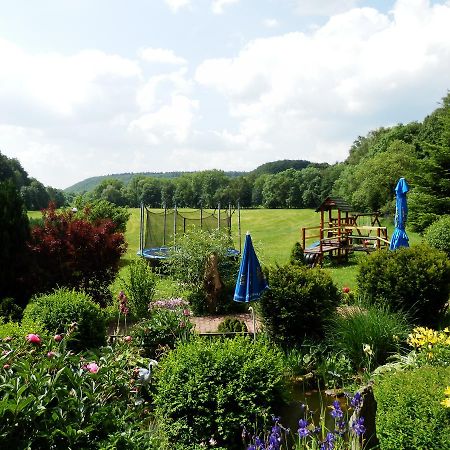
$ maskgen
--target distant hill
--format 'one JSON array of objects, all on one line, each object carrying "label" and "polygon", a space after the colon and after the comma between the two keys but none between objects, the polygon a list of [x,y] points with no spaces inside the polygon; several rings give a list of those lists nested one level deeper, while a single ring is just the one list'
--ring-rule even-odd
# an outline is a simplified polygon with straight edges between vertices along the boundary
[{"label": "distant hill", "polygon": [[[181,171],[176,172],[142,172],[130,173],[112,174],[101,176],[90,177],[64,189],[64,192],[79,193],[88,192],[92,190],[105,179],[110,178],[118,179],[119,180],[126,184],[135,176],[144,176],[156,178],[171,178],[169,179],[177,178],[185,174],[193,173],[195,172]],[[230,177],[235,177],[246,174],[246,172],[229,171],[224,173]]]},{"label": "distant hill", "polygon": [[[113,174],[88,178],[68,187],[64,191],[78,194],[91,191],[106,178],[112,178],[117,179],[126,184],[135,176],[145,176],[157,178],[177,178],[185,174],[193,173],[195,172],[188,172],[178,171],[176,172],[147,172],[129,173]],[[251,172],[237,171],[229,171],[224,173],[231,178],[232,178],[244,175],[251,175],[255,177],[264,174],[274,174],[292,168],[298,170],[303,169],[311,165],[316,166],[322,166],[319,164],[311,163],[310,161],[300,160],[278,160],[280,161],[268,162],[259,166]]]}]

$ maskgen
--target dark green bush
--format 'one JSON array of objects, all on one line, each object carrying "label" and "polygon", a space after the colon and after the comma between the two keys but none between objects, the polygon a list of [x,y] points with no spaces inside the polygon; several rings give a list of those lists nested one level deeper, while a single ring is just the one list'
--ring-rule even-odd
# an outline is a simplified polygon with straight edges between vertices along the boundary
[{"label": "dark green bush", "polygon": [[372,370],[376,367],[385,363],[388,356],[398,351],[401,343],[405,341],[409,330],[408,322],[402,313],[389,311],[388,307],[369,305],[341,307],[333,316],[327,330],[327,340],[331,348],[347,356],[355,369],[366,368]]},{"label": "dark green bush", "polygon": [[22,308],[18,305],[13,298],[8,297],[0,300],[0,318],[13,321],[19,321],[22,315]]},{"label": "dark green bush", "polygon": [[239,336],[233,339],[218,340],[200,339],[179,346],[163,358],[156,373],[155,409],[158,422],[167,438],[171,449],[191,448],[212,438],[217,441],[217,445],[232,450],[242,448],[241,435],[243,424],[250,429],[253,425],[256,417],[266,416],[275,404],[281,401],[283,389],[283,357],[278,351],[261,342]]},{"label": "dark green bush", "polygon": [[439,250],[444,251],[450,258],[450,215],[445,215],[435,222],[428,227],[425,232],[424,236],[426,241],[430,246]]},{"label": "dark green bush", "polygon": [[247,332],[248,330],[246,325],[245,322],[233,317],[228,317],[225,319],[219,324],[218,329],[219,332]]},{"label": "dark green bush", "polygon": [[374,390],[377,407],[376,422],[377,436],[380,442],[380,450],[441,450],[450,448],[450,411],[440,404],[444,397],[444,389],[450,385],[450,368],[428,367],[424,367],[411,371],[399,372],[386,376],[375,383]]},{"label": "dark green bush", "polygon": [[83,210],[77,214],[81,217],[85,218],[94,224],[101,223],[102,220],[109,219],[115,224],[115,230],[124,233],[126,230],[127,223],[130,216],[130,213],[126,207],[118,206],[106,200],[91,200],[83,204],[78,204],[79,209]]},{"label": "dark green bush", "polygon": [[43,325],[50,333],[65,333],[70,325],[74,323],[77,324],[71,336],[70,347],[75,350],[103,346],[106,342],[106,325],[104,313],[98,305],[86,294],[62,288],[56,290],[50,294],[46,294],[34,297],[24,310],[24,320],[33,320],[43,324]]},{"label": "dark green bush", "polygon": [[357,279],[360,292],[366,293],[374,304],[382,304],[387,303],[393,311],[405,311],[415,320],[424,325],[434,325],[442,312],[449,296],[450,262],[444,253],[425,245],[403,248],[393,251],[376,251],[360,263]]},{"label": "dark green bush", "polygon": [[301,244],[298,242],[296,242],[293,247],[291,251],[290,259],[290,263],[292,264],[305,265],[304,254]]},{"label": "dark green bush", "polygon": [[319,338],[323,336],[325,323],[334,312],[340,298],[339,293],[330,276],[321,269],[310,269],[306,267],[294,265],[287,265],[270,269],[268,276],[269,288],[259,302],[259,310],[266,330],[272,339],[285,347],[291,347],[302,343],[306,337]]}]

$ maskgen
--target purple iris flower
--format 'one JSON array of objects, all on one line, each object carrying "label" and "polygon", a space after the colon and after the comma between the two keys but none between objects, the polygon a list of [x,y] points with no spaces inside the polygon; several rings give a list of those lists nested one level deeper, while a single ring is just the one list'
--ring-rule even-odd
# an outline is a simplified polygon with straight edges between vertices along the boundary
[{"label": "purple iris flower", "polygon": [[352,407],[356,410],[360,409],[361,408],[363,399],[361,394],[358,391],[352,398],[350,403]]},{"label": "purple iris flower", "polygon": [[332,407],[331,416],[336,419],[342,418],[343,416],[343,412],[340,405],[339,401],[335,400],[333,403]]},{"label": "purple iris flower", "polygon": [[360,436],[365,433],[366,429],[364,425],[364,417],[361,417],[355,420],[354,420],[351,426],[352,429],[354,433],[358,436]]},{"label": "purple iris flower", "polygon": [[299,425],[298,433],[300,437],[300,438],[304,438],[308,436],[310,433],[309,429],[307,428],[308,426],[308,421],[303,419],[300,419],[298,423]]}]

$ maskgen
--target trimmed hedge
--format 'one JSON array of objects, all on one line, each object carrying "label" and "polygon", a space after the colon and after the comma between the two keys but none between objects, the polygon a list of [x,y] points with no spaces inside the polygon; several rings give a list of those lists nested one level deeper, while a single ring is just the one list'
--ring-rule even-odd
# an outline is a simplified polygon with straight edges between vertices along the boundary
[{"label": "trimmed hedge", "polygon": [[450,258],[450,215],[445,215],[435,222],[430,225],[426,230],[424,236],[425,240],[430,246],[439,250],[444,251]]},{"label": "trimmed hedge", "polygon": [[241,434],[243,425],[252,430],[257,418],[267,417],[275,404],[280,402],[284,390],[283,377],[283,358],[280,352],[261,342],[239,336],[233,339],[218,340],[198,339],[192,342],[179,345],[162,359],[156,371],[155,402],[157,420],[168,442],[170,449],[193,449],[213,438],[219,447],[234,450],[242,449]]},{"label": "trimmed hedge", "polygon": [[411,318],[424,325],[435,325],[448,300],[450,283],[450,262],[445,253],[425,245],[421,245],[408,248],[403,248],[393,251],[376,251],[360,263],[357,279],[359,291],[367,294],[374,304],[388,304],[393,311],[401,311],[408,312]]},{"label": "trimmed hedge", "polygon": [[377,382],[374,387],[375,398],[377,403],[376,428],[381,450],[441,450],[450,448],[450,410],[440,403],[444,398],[444,389],[450,385],[450,368],[434,367],[423,367],[415,370],[390,374]]},{"label": "trimmed hedge", "polygon": [[324,271],[318,268],[312,269],[302,266],[289,264],[284,266],[279,266],[269,270],[268,279],[270,289],[265,292],[259,303],[259,309],[266,331],[273,340],[284,347],[291,347],[302,343],[305,338],[318,338],[323,336],[326,322],[333,313],[340,300],[340,295],[330,276]]},{"label": "trimmed hedge", "polygon": [[77,324],[70,338],[69,347],[76,350],[88,348],[98,347],[106,344],[106,326],[105,315],[99,306],[87,294],[64,288],[54,290],[52,294],[46,294],[34,297],[24,310],[24,320],[31,320],[42,324],[50,333],[66,333],[71,324],[75,323]]}]

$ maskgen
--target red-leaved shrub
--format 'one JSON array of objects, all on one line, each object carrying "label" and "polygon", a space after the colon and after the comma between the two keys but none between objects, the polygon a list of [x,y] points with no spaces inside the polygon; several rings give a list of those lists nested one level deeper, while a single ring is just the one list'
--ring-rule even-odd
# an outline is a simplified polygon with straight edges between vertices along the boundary
[{"label": "red-leaved shrub", "polygon": [[57,286],[66,286],[77,289],[82,289],[88,293],[100,303],[104,303],[108,285],[112,282],[118,270],[120,257],[126,250],[126,245],[123,234],[115,231],[116,227],[112,221],[107,219],[91,223],[85,218],[76,217],[70,210],[58,212],[54,204],[50,204],[48,208],[42,211],[43,217],[43,225],[34,227],[31,232],[31,237],[28,245],[31,252],[33,265],[33,287],[35,292],[47,291]]}]

